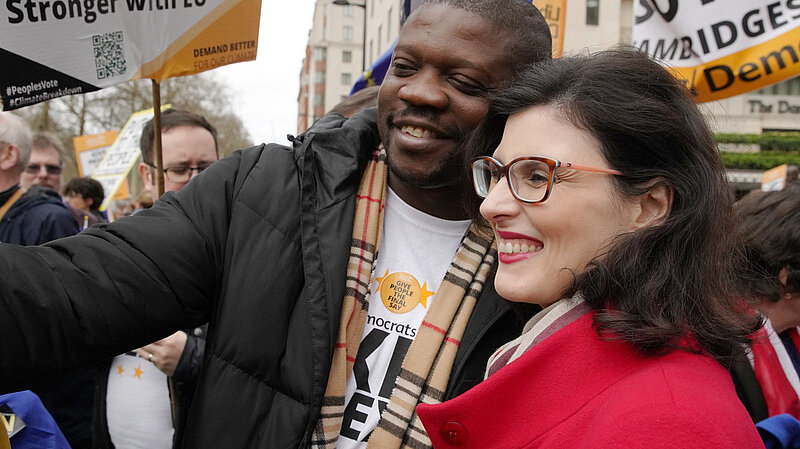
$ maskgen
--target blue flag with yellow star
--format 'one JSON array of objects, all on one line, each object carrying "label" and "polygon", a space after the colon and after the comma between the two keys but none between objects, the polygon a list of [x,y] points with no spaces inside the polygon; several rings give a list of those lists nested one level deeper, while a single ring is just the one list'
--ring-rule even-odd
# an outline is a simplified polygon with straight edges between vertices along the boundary
[{"label": "blue flag with yellow star", "polygon": [[373,64],[373,65],[364,72],[351,89],[350,96],[364,88],[381,84],[388,70],[390,64],[393,51],[396,41],[395,41],[386,52],[383,53]]}]

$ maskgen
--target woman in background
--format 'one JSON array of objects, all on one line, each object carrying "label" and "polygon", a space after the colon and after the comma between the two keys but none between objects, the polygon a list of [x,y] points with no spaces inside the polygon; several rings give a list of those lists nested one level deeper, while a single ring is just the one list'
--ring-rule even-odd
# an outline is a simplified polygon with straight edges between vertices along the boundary
[{"label": "woman in background", "polygon": [[107,221],[99,209],[102,204],[105,197],[103,188],[100,182],[90,177],[81,177],[70,180],[64,188],[64,193],[67,203],[78,213],[72,212],[76,219],[81,230],[91,225],[98,223],[102,223]]},{"label": "woman in background", "polygon": [[499,262],[494,284],[499,294],[512,301],[539,304],[545,309],[529,321],[522,336],[499,349],[488,362],[486,380],[461,396],[439,405],[420,405],[417,410],[436,448],[456,447],[551,448],[749,448],[764,447],[723,366],[742,356],[747,337],[759,323],[729,300],[736,295],[736,250],[728,237],[732,228],[732,201],[714,140],[685,87],[664,69],[639,52],[619,50],[584,57],[566,58],[534,66],[497,99],[474,148],[480,156],[471,164],[475,190],[484,199],[479,210],[495,233]]}]

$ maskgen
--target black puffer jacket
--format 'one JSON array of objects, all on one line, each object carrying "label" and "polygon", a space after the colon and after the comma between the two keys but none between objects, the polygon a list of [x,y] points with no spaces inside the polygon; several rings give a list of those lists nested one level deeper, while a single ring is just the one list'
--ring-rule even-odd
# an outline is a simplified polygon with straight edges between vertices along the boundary
[{"label": "black puffer jacket", "polygon": [[[185,433],[184,448],[281,448],[306,447],[319,412],[339,320],[354,213],[354,198],[363,167],[378,142],[374,108],[345,121],[339,116],[324,117],[291,148],[274,145],[262,146],[235,153],[212,166],[179,192],[168,194],[151,209],[40,249],[0,248],[0,388],[5,390],[22,388],[28,380],[61,366],[114,355],[166,336],[178,329],[210,321],[203,369]],[[447,395],[454,396],[480,381],[490,351],[519,334],[522,322],[490,287],[479,300],[459,350]]]}]

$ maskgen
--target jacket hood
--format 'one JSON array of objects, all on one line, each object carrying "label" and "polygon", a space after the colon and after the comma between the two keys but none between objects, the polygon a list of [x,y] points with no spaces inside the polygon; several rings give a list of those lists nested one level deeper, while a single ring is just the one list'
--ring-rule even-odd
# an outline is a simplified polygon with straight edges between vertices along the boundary
[{"label": "jacket hood", "polygon": [[46,203],[53,203],[64,204],[59,194],[52,190],[39,186],[33,186],[28,189],[24,195],[17,200],[17,201],[7,213],[7,218],[13,218],[21,214],[31,208]]}]

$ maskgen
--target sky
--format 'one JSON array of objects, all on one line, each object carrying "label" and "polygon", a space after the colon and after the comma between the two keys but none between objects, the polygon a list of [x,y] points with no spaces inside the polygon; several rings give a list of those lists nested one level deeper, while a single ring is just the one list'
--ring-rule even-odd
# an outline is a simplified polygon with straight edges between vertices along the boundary
[{"label": "sky", "polygon": [[312,24],[315,0],[261,0],[261,13],[257,54],[257,60],[228,65],[211,71],[226,83],[233,98],[234,110],[244,123],[254,144],[274,142],[287,143],[286,134],[296,134],[297,98],[299,87],[299,76],[310,29]]}]

